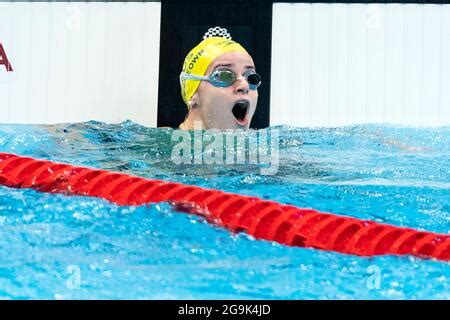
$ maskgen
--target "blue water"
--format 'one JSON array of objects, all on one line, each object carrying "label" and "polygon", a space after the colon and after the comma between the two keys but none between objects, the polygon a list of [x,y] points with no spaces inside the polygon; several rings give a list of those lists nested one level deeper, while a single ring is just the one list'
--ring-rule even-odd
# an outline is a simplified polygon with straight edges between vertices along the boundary
[{"label": "blue water", "polygon": [[[293,248],[266,241],[255,240],[244,234],[233,235],[226,230],[210,225],[198,217],[176,212],[166,203],[133,207],[121,207],[96,198],[73,197],[0,187],[0,299],[450,299],[450,263],[406,257],[386,256],[367,258],[303,248]],[[95,122],[54,126],[0,125],[0,152],[8,152],[55,161],[106,169],[147,177],[187,183],[270,199],[299,206],[397,225],[443,233],[450,233],[450,128],[411,128],[375,125],[358,126],[330,129],[311,129],[288,127],[274,127],[279,133],[279,169],[276,175],[261,175],[259,165],[175,165],[171,159],[173,129],[148,129],[131,122],[113,125]]]}]

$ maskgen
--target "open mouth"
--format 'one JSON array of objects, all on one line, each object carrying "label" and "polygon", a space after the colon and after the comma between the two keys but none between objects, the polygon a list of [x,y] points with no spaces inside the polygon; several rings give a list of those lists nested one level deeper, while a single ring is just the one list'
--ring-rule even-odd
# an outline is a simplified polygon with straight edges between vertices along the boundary
[{"label": "open mouth", "polygon": [[241,100],[241,101],[236,102],[233,108],[232,107],[232,112],[235,118],[240,122],[244,121],[249,109],[249,102],[245,100]]}]

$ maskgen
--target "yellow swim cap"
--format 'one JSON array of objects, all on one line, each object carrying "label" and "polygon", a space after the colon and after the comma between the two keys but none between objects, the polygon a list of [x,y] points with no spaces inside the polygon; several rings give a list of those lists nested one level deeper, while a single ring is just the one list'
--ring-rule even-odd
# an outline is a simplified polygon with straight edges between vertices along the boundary
[{"label": "yellow swim cap", "polygon": [[[230,39],[222,37],[217,37],[213,36],[205,39],[189,52],[184,61],[183,68],[184,73],[204,76],[207,69],[211,62],[224,53],[232,51],[238,51],[246,53],[248,52],[238,43]],[[181,93],[183,99],[189,109],[188,103],[200,84],[200,80],[192,80],[180,79]]]}]

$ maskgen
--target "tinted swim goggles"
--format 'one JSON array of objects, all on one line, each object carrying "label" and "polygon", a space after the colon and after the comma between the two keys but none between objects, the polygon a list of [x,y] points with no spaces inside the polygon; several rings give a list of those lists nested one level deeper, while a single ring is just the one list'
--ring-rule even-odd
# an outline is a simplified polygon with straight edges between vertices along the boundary
[{"label": "tinted swim goggles", "polygon": [[[182,72],[180,75],[180,83],[182,79],[186,80],[202,80],[210,82],[213,85],[217,87],[228,87],[232,85],[239,77],[233,72],[231,70],[218,68],[213,71],[209,76],[201,76],[197,75],[189,74]],[[248,70],[241,76],[248,82],[250,90],[256,90],[261,83],[261,77],[253,70]]]}]

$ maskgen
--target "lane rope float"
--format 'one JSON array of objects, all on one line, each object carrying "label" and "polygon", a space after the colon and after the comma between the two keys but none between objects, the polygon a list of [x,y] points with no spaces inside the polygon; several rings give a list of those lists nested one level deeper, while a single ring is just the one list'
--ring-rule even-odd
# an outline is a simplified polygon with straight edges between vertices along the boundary
[{"label": "lane rope float", "polygon": [[361,256],[394,255],[411,255],[422,258],[432,258],[444,261],[450,261],[450,235],[422,231],[327,213],[282,204],[272,201],[179,183],[148,179],[120,173],[40,160],[7,153],[0,153],[0,185],[17,188],[31,188],[44,192],[98,197],[120,205],[140,205],[165,201],[173,205],[177,210],[192,214],[202,215],[210,222],[235,232],[245,232],[258,239],[273,241],[290,246],[307,247]]}]

